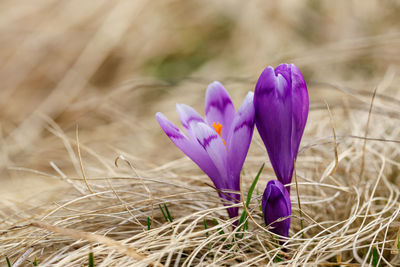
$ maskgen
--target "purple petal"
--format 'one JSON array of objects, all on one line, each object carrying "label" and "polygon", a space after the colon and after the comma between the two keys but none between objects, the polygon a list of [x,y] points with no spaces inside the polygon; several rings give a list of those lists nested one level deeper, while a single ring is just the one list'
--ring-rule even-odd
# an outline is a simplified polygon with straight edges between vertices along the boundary
[{"label": "purple petal", "polygon": [[[240,173],[248,151],[251,141],[254,128],[254,118],[255,114],[253,102],[253,92],[249,92],[235,116],[231,129],[230,137],[227,141],[228,151],[228,160],[230,172],[231,173],[230,178],[231,179],[227,182],[231,185],[231,189],[236,190],[240,190]],[[237,196],[239,200],[241,196]]]},{"label": "purple petal", "polygon": [[216,187],[222,186],[221,181],[224,179],[221,179],[219,171],[216,167],[208,154],[203,147],[199,145],[197,141],[193,141],[188,139],[179,128],[178,128],[161,113],[159,111],[156,115],[156,118],[160,125],[163,130],[166,134],[177,147],[192,160],[211,178],[214,183]]},{"label": "purple petal", "polygon": [[300,71],[296,66],[292,64],[292,73],[291,71],[292,76],[291,81],[292,79],[292,88],[293,92],[292,101],[293,122],[292,129],[292,139],[295,145],[292,149],[296,158],[298,151],[302,136],[304,131],[308,116],[309,108],[309,100],[307,88],[305,81]]},{"label": "purple petal", "polygon": [[179,117],[183,126],[191,138],[195,141],[194,136],[192,129],[193,125],[194,125],[198,122],[204,122],[203,118],[191,107],[187,105],[183,104],[177,104],[176,107]]},{"label": "purple petal", "polygon": [[213,123],[219,123],[223,126],[221,135],[224,140],[228,140],[227,139],[235,114],[235,110],[233,104],[229,95],[221,83],[215,81],[208,86],[206,94],[205,107],[205,116],[207,122],[211,127]]},{"label": "purple petal", "polygon": [[261,75],[257,83],[255,91],[254,102],[256,115],[255,120],[257,128],[264,143],[267,149],[271,163],[279,180],[285,184],[290,182],[292,170],[291,168],[293,161],[292,157],[291,144],[292,118],[292,105],[290,97],[286,97],[290,91],[283,76],[276,76],[272,67],[268,67]]},{"label": "purple petal", "polygon": [[290,223],[290,217],[282,221],[276,222],[279,218],[283,218],[291,215],[291,206],[290,197],[288,191],[284,187],[282,183],[277,180],[272,180],[268,182],[262,198],[262,208],[265,222],[268,227],[268,225],[272,226],[271,232],[283,236],[288,237],[289,233]]},{"label": "purple petal", "polygon": [[283,64],[278,66],[275,70],[271,67],[266,68],[261,75],[256,85],[254,100],[255,111],[256,115],[255,120],[256,125],[262,139],[267,149],[271,163],[279,180],[286,185],[291,182],[292,175],[295,161],[306,122],[308,113],[308,95],[306,86],[299,70],[292,64]]},{"label": "purple petal", "polygon": [[[235,207],[231,208],[227,208],[227,211],[230,218],[233,218],[238,217],[239,209],[238,207]],[[237,220],[233,223],[236,227],[238,222],[238,221]]]},{"label": "purple petal", "polygon": [[194,125],[193,130],[198,142],[207,154],[214,164],[217,169],[222,180],[218,184],[221,186],[215,185],[220,189],[228,189],[225,186],[228,173],[227,164],[227,151],[221,137],[217,134],[215,130],[206,124],[201,122]]}]

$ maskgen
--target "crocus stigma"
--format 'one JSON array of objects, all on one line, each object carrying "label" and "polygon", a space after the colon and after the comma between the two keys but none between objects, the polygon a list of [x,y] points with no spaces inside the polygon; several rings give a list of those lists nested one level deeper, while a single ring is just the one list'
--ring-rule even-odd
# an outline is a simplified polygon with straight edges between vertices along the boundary
[{"label": "crocus stigma", "polygon": [[266,188],[263,194],[262,201],[262,208],[263,212],[264,220],[267,226],[271,226],[271,232],[272,232],[281,236],[288,237],[289,233],[290,223],[290,218],[282,219],[291,215],[291,206],[290,197],[288,192],[280,181],[276,180],[270,180],[267,184]]},{"label": "crocus stigma", "polygon": [[[251,142],[254,126],[254,116],[255,116],[252,91],[248,93],[238,111],[235,111],[231,98],[220,82],[212,82],[207,89],[205,103],[205,120],[190,106],[183,104],[176,104],[178,114],[186,133],[184,133],[170,121],[160,112],[156,113],[156,118],[163,130],[175,145],[205,172],[210,178],[219,192],[219,196],[223,199],[236,204],[240,199],[240,195],[232,192],[222,192],[223,190],[240,191],[240,173]],[[238,216],[238,207],[228,208],[228,213],[231,218]]]},{"label": "crocus stigma", "polygon": [[295,162],[306,123],[309,109],[309,101],[307,87],[304,79],[299,69],[294,64],[282,64],[275,68],[268,67],[263,71],[258,80],[256,85],[254,98],[255,114],[255,123],[259,133],[266,147],[272,166],[279,181],[286,185],[291,182]]}]

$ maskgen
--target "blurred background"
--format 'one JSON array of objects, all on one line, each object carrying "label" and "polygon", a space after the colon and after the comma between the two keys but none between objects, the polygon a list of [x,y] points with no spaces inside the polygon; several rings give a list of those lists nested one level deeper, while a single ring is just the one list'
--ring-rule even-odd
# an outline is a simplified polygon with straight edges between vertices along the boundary
[{"label": "blurred background", "polygon": [[[105,1],[5,0],[0,2],[0,154],[0,193],[4,208],[10,202],[32,200],[42,201],[55,197],[54,188],[64,188],[63,176],[81,177],[77,156],[77,126],[86,174],[91,177],[104,176],[112,170],[115,158],[122,155],[138,168],[153,167],[178,159],[183,156],[161,132],[153,115],[162,110],[173,122],[178,122],[174,103],[185,103],[193,106],[202,114],[205,90],[208,84],[215,80],[221,81],[229,91],[237,107],[249,90],[254,90],[255,81],[265,66],[283,63],[295,63],[303,73],[309,86],[312,109],[324,108],[324,100],[332,107],[349,104],[342,97],[353,92],[364,94],[368,100],[373,90],[388,73],[392,76],[393,98],[399,95],[396,86],[400,80],[396,72],[400,64],[400,2],[388,0],[341,1],[315,0],[248,1],[174,0],[152,1]],[[339,127],[338,132],[350,134],[354,129]]]}]

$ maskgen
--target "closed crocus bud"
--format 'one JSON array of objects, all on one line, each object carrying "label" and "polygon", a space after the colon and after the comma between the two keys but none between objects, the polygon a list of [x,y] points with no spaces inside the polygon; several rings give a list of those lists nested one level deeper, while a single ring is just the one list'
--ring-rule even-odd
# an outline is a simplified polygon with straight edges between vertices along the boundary
[{"label": "closed crocus bud", "polygon": [[255,122],[259,133],[266,147],[272,165],[278,179],[284,184],[291,183],[294,165],[298,152],[300,143],[307,120],[309,108],[309,101],[306,83],[299,69],[294,64],[282,64],[275,68],[268,67],[263,71],[258,80],[256,85],[254,98],[255,116]]},{"label": "closed crocus bud", "polygon": [[290,197],[288,192],[280,181],[276,180],[272,180],[268,182],[268,183],[264,192],[262,200],[262,207],[265,224],[272,227],[270,231],[281,236],[288,237],[289,233],[290,223],[290,217],[286,219],[282,220],[281,218],[287,217],[291,215],[291,206]]}]

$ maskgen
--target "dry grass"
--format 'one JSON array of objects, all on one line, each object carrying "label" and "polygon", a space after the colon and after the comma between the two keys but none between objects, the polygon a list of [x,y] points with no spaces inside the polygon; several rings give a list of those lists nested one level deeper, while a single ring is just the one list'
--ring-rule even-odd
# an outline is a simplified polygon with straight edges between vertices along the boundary
[{"label": "dry grass", "polygon": [[[31,266],[35,257],[41,266],[87,266],[89,253],[93,252],[96,266],[184,266],[203,265],[226,266],[272,265],[293,266],[357,266],[371,264],[375,266],[400,266],[398,243],[400,232],[400,189],[399,66],[400,33],[397,28],[400,5],[393,1],[286,1],[272,2],[254,1],[244,4],[240,1],[208,1],[203,5],[196,1],[61,1],[39,0],[33,4],[21,0],[1,2],[0,34],[5,38],[0,44],[0,75],[2,82],[0,93],[1,144],[0,217],[0,264],[6,265],[6,256],[17,266]],[[206,85],[214,80],[222,80],[237,104],[253,86],[264,65],[276,65],[281,62],[294,62],[304,73],[308,82],[311,100],[310,115],[296,166],[302,214],[297,203],[296,186],[292,185],[293,216],[289,239],[283,247],[263,226],[259,203],[265,185],[274,175],[259,137],[256,133],[242,175],[242,190],[245,195],[262,163],[267,163],[250,204],[249,230],[239,233],[231,228],[231,224],[216,192],[209,186],[210,180],[163,135],[154,118],[155,111],[162,111],[177,122],[174,106],[176,102],[187,103],[201,110]],[[172,222],[165,220],[159,206],[171,212]],[[331,117],[325,102],[329,104]]]}]

